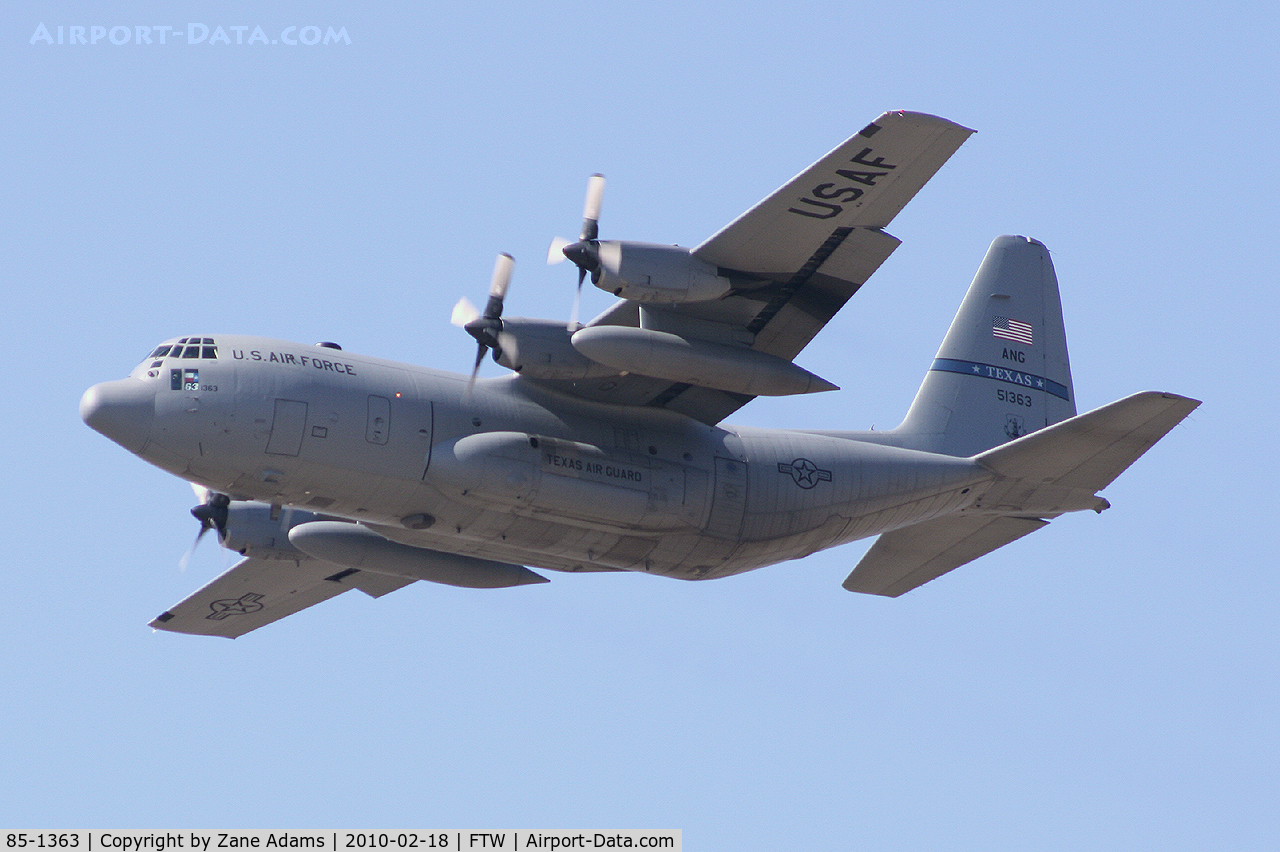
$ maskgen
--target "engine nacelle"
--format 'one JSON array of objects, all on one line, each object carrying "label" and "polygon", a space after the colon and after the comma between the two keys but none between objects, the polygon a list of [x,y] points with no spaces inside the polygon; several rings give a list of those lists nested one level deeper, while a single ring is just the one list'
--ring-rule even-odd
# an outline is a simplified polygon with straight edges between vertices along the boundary
[{"label": "engine nacelle", "polygon": [[580,380],[614,375],[616,370],[597,363],[581,354],[570,342],[571,333],[564,322],[513,317],[502,318],[502,329],[497,335],[498,348],[495,352],[495,361],[501,365],[531,378],[553,380],[559,379]]},{"label": "engine nacelle", "polygon": [[257,559],[276,559],[299,560],[311,558],[299,550],[289,541],[288,532],[292,527],[322,518],[316,513],[304,510],[275,507],[257,501],[233,501],[227,508],[227,518],[225,534],[220,536],[220,543],[223,547]]},{"label": "engine nacelle", "polygon": [[708,301],[722,297],[732,289],[732,282],[727,278],[719,275],[717,267],[693,257],[689,248],[625,241],[599,241],[598,246],[599,269],[592,275],[593,284],[601,289],[626,299],[644,303],[664,303],[671,304]]}]

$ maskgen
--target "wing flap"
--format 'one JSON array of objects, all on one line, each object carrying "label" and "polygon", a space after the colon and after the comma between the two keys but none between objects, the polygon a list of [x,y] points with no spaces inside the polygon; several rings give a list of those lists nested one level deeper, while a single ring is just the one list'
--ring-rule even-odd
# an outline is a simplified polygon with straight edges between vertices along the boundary
[{"label": "wing flap", "polygon": [[317,560],[292,561],[246,558],[199,590],[152,621],[149,625],[156,629],[183,633],[234,638],[321,602],[358,586],[352,579],[363,573]]},{"label": "wing flap", "polygon": [[756,315],[748,327],[757,333],[753,348],[791,361],[857,291],[900,244],[900,240],[882,231],[857,228],[842,236],[834,248],[810,273],[803,269],[783,286],[771,302]]},{"label": "wing flap", "polygon": [[361,570],[342,580],[373,598],[378,598],[411,584],[417,580],[411,578],[382,574]]},{"label": "wing flap", "polygon": [[882,534],[844,582],[843,587],[849,591],[896,597],[1045,526],[1049,522],[1038,518],[980,515],[961,515],[941,518]]}]

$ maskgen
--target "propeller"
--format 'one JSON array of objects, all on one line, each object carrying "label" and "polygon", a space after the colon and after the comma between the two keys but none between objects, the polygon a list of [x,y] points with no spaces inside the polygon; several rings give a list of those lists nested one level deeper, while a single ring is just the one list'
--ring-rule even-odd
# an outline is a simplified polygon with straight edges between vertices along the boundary
[{"label": "propeller", "polygon": [[498,335],[502,328],[501,318],[505,296],[509,287],[515,259],[509,254],[501,253],[496,260],[485,310],[481,313],[465,296],[454,306],[450,322],[465,329],[480,344],[469,383],[474,382],[487,349],[499,350]]},{"label": "propeller", "polygon": [[180,570],[185,570],[191,558],[205,534],[212,529],[217,531],[219,538],[225,537],[226,532],[230,497],[224,494],[213,492],[201,486],[193,484],[193,489],[201,503],[191,510],[191,514],[200,522],[201,526],[192,545],[180,562]]},{"label": "propeller", "polygon": [[583,212],[583,220],[578,242],[573,242],[561,237],[554,238],[548,250],[548,264],[555,264],[566,258],[575,264],[579,270],[577,287],[569,326],[572,331],[578,327],[578,315],[583,281],[588,273],[593,273],[593,282],[600,268],[598,234],[598,225],[605,182],[604,176],[598,173],[592,175],[589,179]]}]

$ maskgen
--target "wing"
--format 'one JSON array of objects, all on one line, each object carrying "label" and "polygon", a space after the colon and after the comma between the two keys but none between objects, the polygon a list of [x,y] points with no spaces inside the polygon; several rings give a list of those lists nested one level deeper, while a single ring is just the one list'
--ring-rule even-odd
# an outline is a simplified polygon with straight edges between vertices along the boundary
[{"label": "wing", "polygon": [[414,582],[410,579],[385,576],[346,568],[317,560],[302,561],[246,558],[204,587],[151,622],[153,628],[183,633],[234,638],[354,588],[377,597]]},{"label": "wing", "polygon": [[883,229],[958,148],[973,131],[942,118],[921,113],[893,112],[884,114],[695,249],[694,255],[717,266],[779,278],[789,277],[811,263],[837,231],[850,228]]},{"label": "wing", "polygon": [[[942,118],[919,113],[887,112],[693,250],[692,256],[717,268],[735,286],[727,296],[712,301],[645,307],[666,329],[687,330],[691,336],[749,346],[756,351],[791,361],[895,249],[900,241],[882,230],[973,131]],[[632,374],[561,384],[562,390],[597,401],[669,408],[713,425],[754,397]],[[641,326],[640,307],[623,300],[589,325]]]}]

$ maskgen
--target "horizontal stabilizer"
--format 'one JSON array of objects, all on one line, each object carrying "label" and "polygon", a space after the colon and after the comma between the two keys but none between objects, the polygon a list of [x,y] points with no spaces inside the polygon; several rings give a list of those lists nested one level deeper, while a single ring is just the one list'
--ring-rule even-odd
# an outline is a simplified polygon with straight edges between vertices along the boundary
[{"label": "horizontal stabilizer", "polygon": [[1087,508],[1102,510],[1108,503],[1096,495],[1199,405],[1199,401],[1167,393],[1143,392],[1071,418],[977,455],[973,460],[998,476],[990,489],[977,499],[972,511],[930,521],[882,534],[842,585],[851,591],[896,597],[1048,524],[1045,518]]},{"label": "horizontal stabilizer", "polygon": [[954,569],[1045,526],[1048,522],[1038,518],[979,515],[962,515],[941,518],[882,534],[844,582],[843,587],[849,591],[897,597]]},{"label": "horizontal stabilizer", "polygon": [[978,463],[1002,477],[1030,482],[1050,483],[1059,488],[1096,492],[1109,484],[1201,403],[1197,400],[1162,392],[1142,392],[1056,424],[980,454],[975,458]]}]

